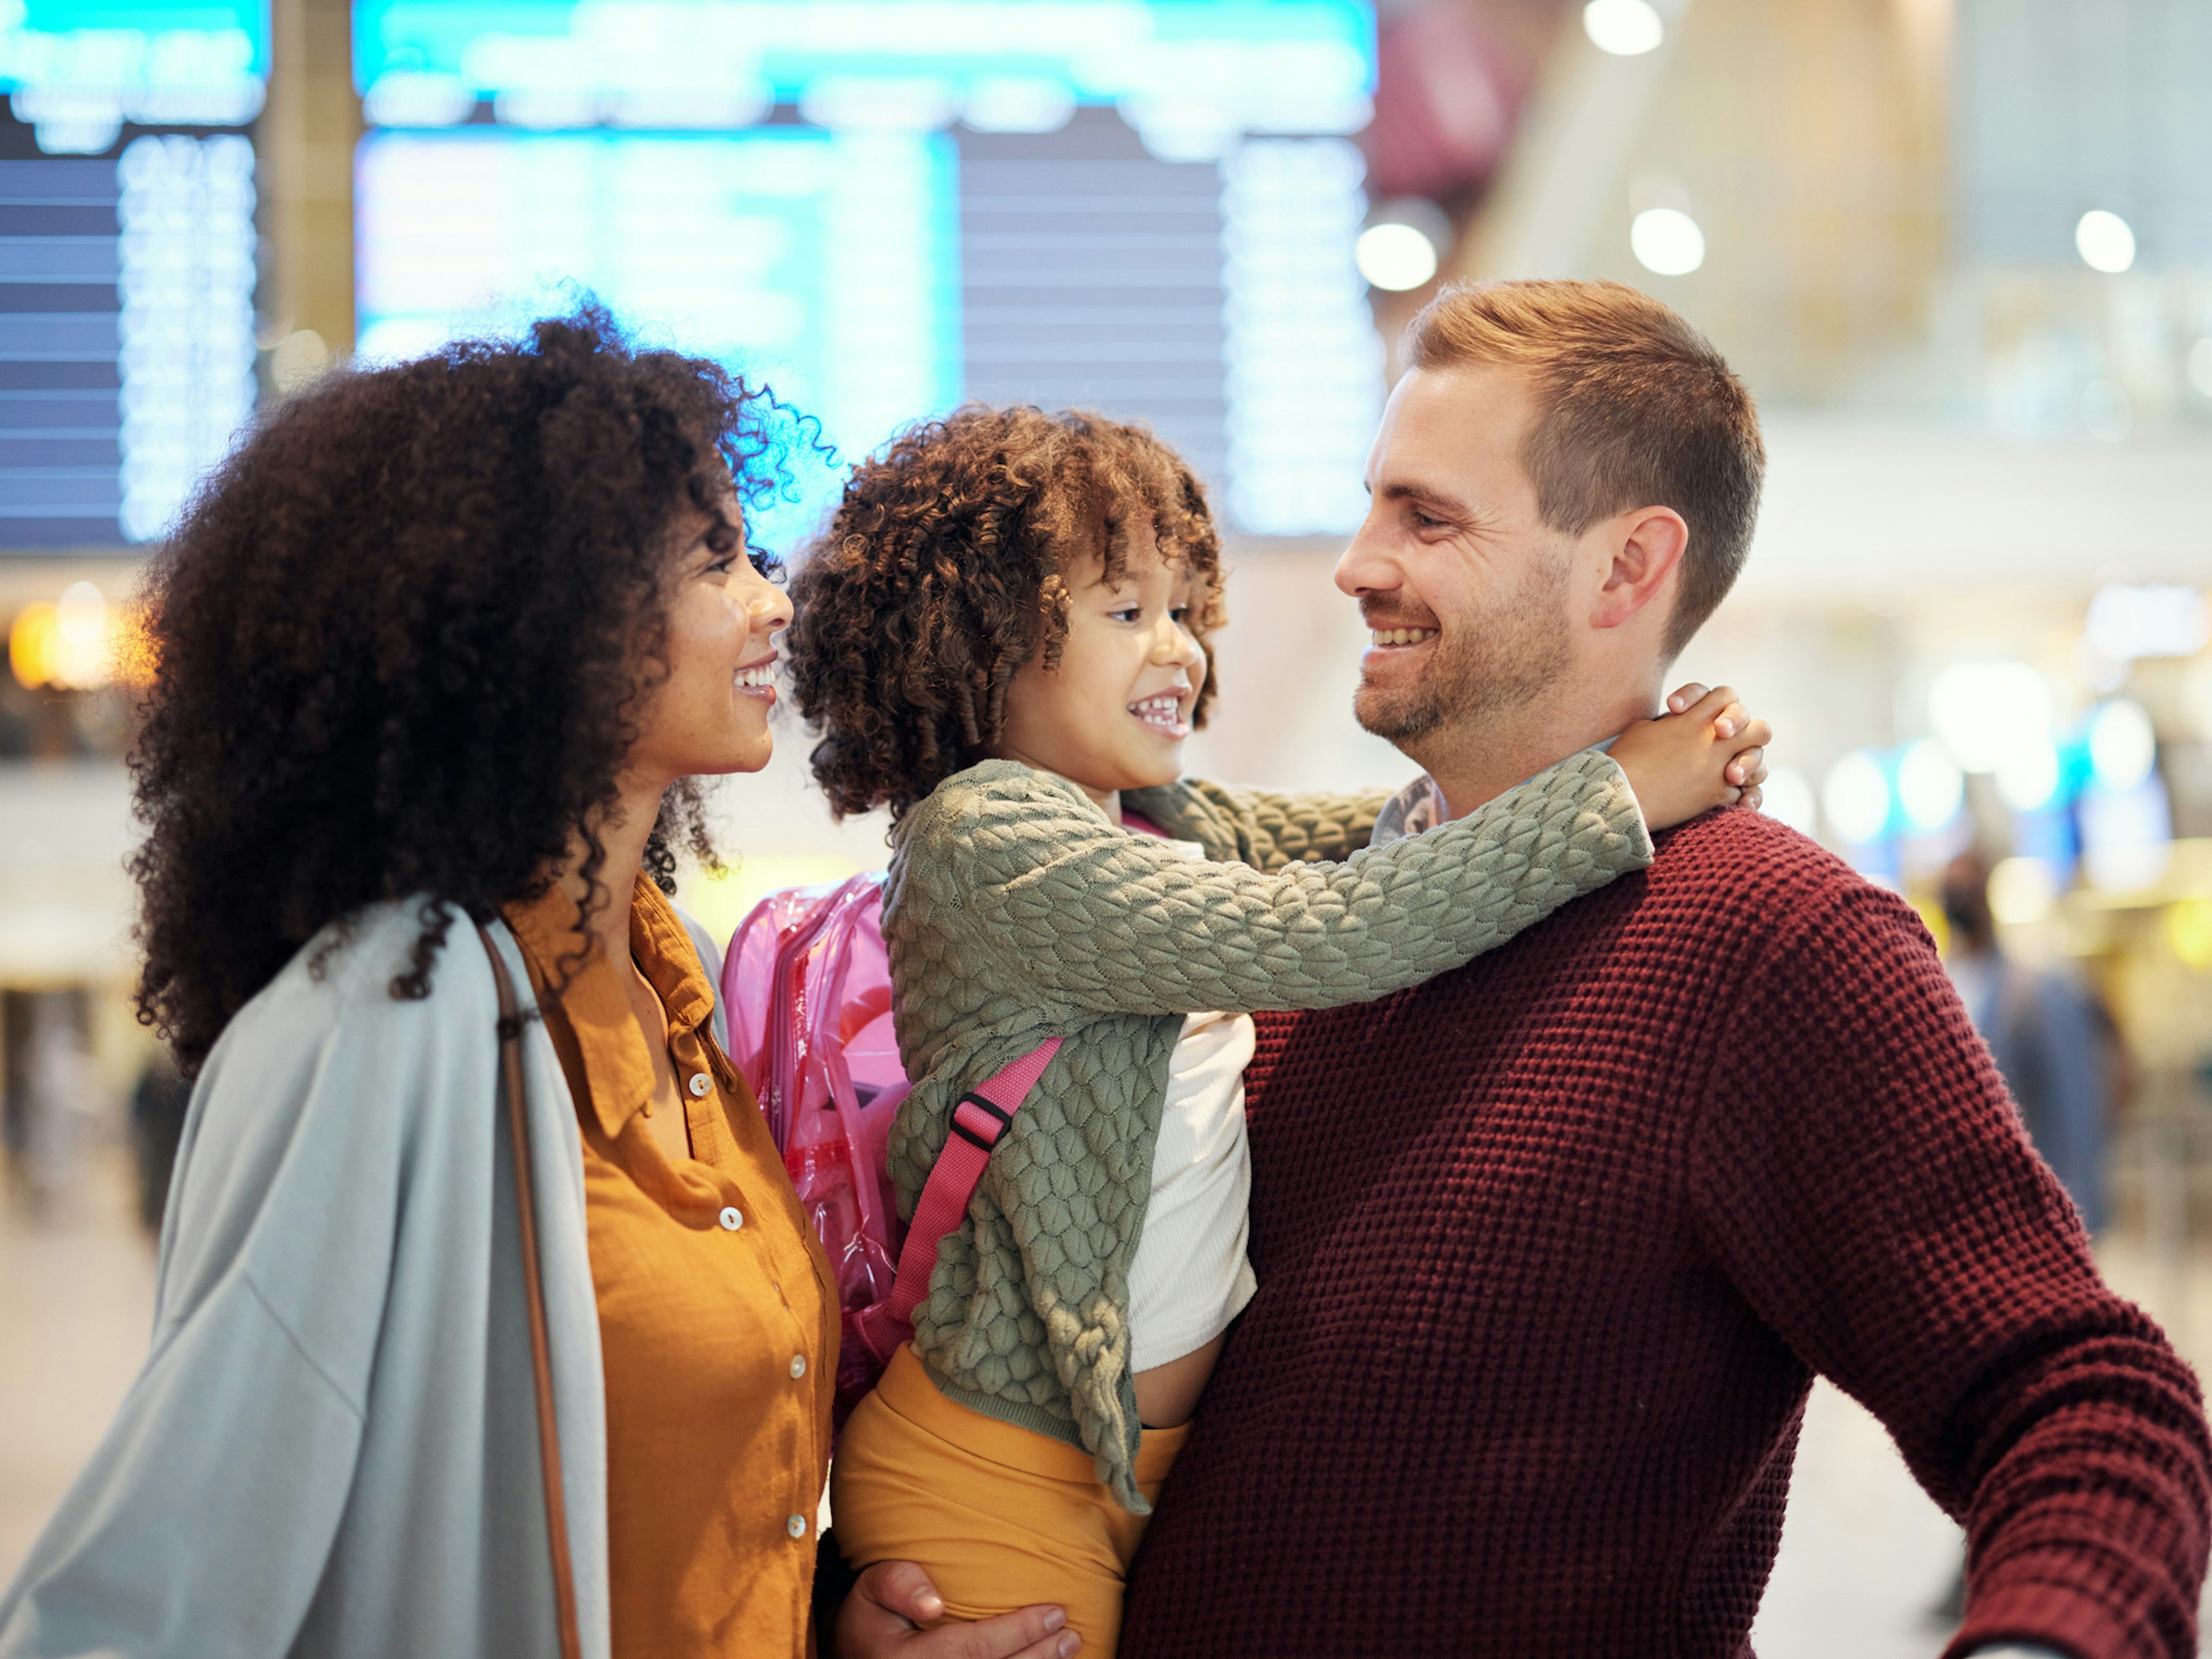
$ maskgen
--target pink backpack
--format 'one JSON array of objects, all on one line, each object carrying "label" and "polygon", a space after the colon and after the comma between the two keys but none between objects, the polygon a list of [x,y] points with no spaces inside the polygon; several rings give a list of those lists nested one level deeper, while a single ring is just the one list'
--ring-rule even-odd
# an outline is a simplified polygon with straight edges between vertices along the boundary
[{"label": "pink backpack", "polygon": [[837,1425],[871,1389],[896,1348],[912,1337],[911,1312],[927,1293],[940,1239],[958,1226],[994,1146],[1061,1043],[1056,1036],[1002,1069],[957,1103],[947,1140],[921,1193],[910,1230],[898,1222],[886,1151],[892,1119],[909,1090],[892,1030],[890,976],[880,924],[883,874],[871,872],[836,884],[780,890],[760,902],[738,928],[726,950],[721,981],[732,1060],[750,1086],[835,1272],[844,1325],[837,1379]]}]

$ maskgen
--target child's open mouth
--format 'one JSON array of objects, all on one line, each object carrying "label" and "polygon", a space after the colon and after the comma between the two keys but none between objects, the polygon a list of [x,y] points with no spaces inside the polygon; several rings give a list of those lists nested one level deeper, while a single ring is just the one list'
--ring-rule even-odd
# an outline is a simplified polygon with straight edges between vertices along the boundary
[{"label": "child's open mouth", "polygon": [[1128,710],[1141,724],[1156,735],[1170,739],[1180,739],[1189,736],[1191,728],[1183,715],[1182,696],[1173,693],[1165,693],[1128,704]]}]

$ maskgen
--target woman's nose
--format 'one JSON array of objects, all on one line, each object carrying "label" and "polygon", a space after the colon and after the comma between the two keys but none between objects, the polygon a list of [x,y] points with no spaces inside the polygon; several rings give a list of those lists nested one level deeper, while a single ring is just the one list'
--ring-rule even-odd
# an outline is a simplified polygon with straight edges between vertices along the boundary
[{"label": "woman's nose", "polygon": [[748,599],[747,609],[751,628],[754,632],[773,632],[788,626],[793,619],[794,610],[787,592],[763,580],[760,591]]}]

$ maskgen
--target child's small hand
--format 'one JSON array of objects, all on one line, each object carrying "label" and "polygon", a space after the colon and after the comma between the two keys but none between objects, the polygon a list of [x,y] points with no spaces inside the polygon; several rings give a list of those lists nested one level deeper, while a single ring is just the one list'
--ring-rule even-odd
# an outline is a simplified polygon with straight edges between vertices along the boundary
[{"label": "child's small hand", "polygon": [[1667,699],[1669,713],[1632,726],[1615,741],[1611,755],[1629,778],[1649,829],[1655,831],[1675,825],[1714,807],[1741,803],[1757,807],[1765,776],[1764,749],[1772,735],[1765,721],[1753,720],[1729,687],[1711,690],[1693,683],[1677,690]]}]

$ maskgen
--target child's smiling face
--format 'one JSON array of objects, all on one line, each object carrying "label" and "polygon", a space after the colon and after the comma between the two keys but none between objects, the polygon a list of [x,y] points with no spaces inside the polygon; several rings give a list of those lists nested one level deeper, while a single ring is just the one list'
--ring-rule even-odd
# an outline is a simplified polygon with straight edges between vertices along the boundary
[{"label": "child's smiling face", "polygon": [[1206,656],[1188,624],[1204,611],[1206,598],[1186,568],[1161,557],[1148,526],[1138,526],[1118,582],[1105,580],[1103,558],[1093,556],[1066,573],[1071,596],[1066,632],[1056,665],[1044,667],[1042,651],[1018,670],[1008,690],[998,754],[1065,776],[1103,805],[1117,791],[1170,783],[1181,775],[1182,748],[1191,730],[1190,715],[1206,673]]}]

